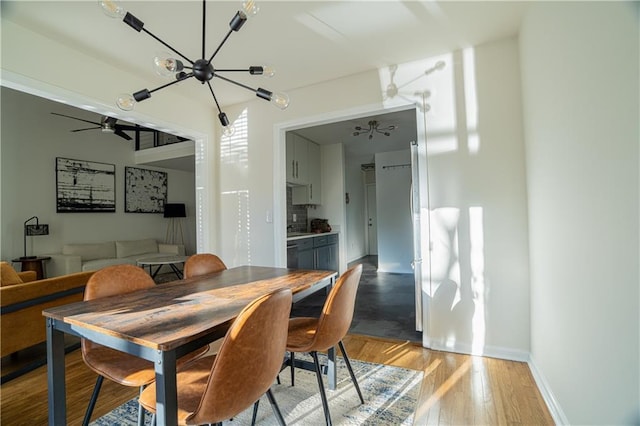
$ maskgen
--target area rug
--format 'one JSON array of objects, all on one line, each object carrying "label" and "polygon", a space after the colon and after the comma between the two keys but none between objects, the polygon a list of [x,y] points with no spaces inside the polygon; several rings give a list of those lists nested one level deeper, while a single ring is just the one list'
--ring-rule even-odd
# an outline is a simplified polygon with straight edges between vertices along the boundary
[{"label": "area rug", "polygon": [[[423,376],[422,372],[395,367],[369,363],[355,360],[351,361],[366,403],[361,405],[342,358],[338,357],[338,385],[336,390],[327,390],[327,394],[333,425],[412,425],[419,392]],[[273,384],[272,390],[284,417],[287,425],[321,425],[325,424],[315,373],[297,369],[295,387],[290,386],[290,374],[288,368],[280,375],[282,384]],[[93,422],[93,426],[137,425],[137,403],[135,398]],[[278,425],[268,400],[265,395],[260,401],[256,425]],[[252,407],[230,421],[223,422],[227,426],[249,425],[251,421]],[[150,416],[147,416],[147,424],[150,424]]]}]

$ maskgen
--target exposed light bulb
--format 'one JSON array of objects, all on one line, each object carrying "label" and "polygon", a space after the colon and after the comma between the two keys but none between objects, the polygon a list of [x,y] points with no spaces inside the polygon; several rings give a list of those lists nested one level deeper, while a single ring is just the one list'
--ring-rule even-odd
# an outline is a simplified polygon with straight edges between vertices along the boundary
[{"label": "exposed light bulb", "polygon": [[126,14],[126,10],[115,0],[100,0],[99,3],[104,13],[108,16],[112,18],[123,18]]},{"label": "exposed light bulb", "polygon": [[259,7],[254,0],[246,0],[242,5],[242,11],[248,19],[256,15],[259,11]]},{"label": "exposed light bulb", "polygon": [[271,103],[278,107],[278,108],[283,110],[287,108],[289,105],[290,100],[288,96],[284,93],[280,92],[276,93],[271,94]]},{"label": "exposed light bulb", "polygon": [[262,67],[263,69],[263,73],[261,74],[265,77],[269,78],[273,77],[276,73],[276,71],[274,67],[269,65],[263,65]]},{"label": "exposed light bulb", "polygon": [[174,74],[183,70],[183,63],[176,59],[171,57],[169,53],[165,52],[160,52],[154,57],[153,61],[154,65],[154,69],[157,74],[164,77],[170,76]]},{"label": "exposed light bulb", "polygon": [[133,110],[136,103],[136,101],[133,96],[134,95],[128,94],[122,94],[118,96],[116,103],[117,105],[120,109],[125,111],[129,111]]},{"label": "exposed light bulb", "polygon": [[222,133],[223,137],[230,137],[234,135],[235,133],[235,127],[232,125],[228,125],[223,128],[223,132]]}]

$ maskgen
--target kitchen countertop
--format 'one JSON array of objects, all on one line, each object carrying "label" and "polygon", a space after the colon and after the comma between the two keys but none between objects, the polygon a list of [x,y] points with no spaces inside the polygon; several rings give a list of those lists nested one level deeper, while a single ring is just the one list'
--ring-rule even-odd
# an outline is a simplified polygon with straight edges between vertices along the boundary
[{"label": "kitchen countertop", "polygon": [[306,238],[322,236],[325,235],[338,234],[338,231],[329,231],[331,232],[317,233],[304,233],[300,232],[288,233],[287,236],[287,241],[291,241],[298,240]]}]

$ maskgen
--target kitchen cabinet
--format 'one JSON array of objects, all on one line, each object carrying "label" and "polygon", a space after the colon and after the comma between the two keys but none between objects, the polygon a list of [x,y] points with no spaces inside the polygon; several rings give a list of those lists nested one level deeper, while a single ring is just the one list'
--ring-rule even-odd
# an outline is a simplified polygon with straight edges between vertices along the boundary
[{"label": "kitchen cabinet", "polygon": [[330,235],[311,236],[296,240],[295,244],[297,248],[297,269],[331,270],[339,272],[338,245],[338,234],[328,234]]},{"label": "kitchen cabinet", "polygon": [[308,182],[308,146],[311,142],[304,138],[292,132],[287,132],[286,137],[286,181],[291,184],[306,185]]},{"label": "kitchen cabinet", "polygon": [[292,205],[317,205],[321,204],[321,175],[320,152],[320,146],[308,140],[307,149],[306,175],[307,179],[306,184],[292,187]]}]

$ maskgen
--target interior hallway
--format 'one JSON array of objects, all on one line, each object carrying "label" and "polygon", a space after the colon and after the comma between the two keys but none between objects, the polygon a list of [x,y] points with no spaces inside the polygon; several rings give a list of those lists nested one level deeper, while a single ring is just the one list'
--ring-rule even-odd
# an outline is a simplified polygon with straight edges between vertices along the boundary
[{"label": "interior hallway", "polygon": [[[418,342],[422,342],[422,332],[415,332],[415,309],[414,278],[412,274],[383,273],[377,272],[378,256],[367,256],[350,263],[349,267],[360,263],[364,266],[356,299],[356,305],[350,333]],[[319,314],[326,297],[324,293],[320,292],[295,304],[292,310],[292,316],[315,316]]]}]

